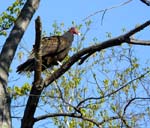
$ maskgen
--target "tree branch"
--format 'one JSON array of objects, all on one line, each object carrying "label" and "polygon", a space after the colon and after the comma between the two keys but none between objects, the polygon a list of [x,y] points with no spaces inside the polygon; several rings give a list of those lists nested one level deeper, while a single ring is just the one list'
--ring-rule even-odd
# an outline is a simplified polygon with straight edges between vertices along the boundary
[{"label": "tree branch", "polygon": [[16,50],[21,39],[24,33],[27,28],[29,23],[38,7],[40,0],[27,0],[27,1],[24,6],[18,18],[17,18],[13,28],[12,29],[8,37],[5,42],[0,55],[0,94],[4,97],[1,97],[0,104],[0,112],[1,110],[0,118],[0,122],[2,122],[6,125],[4,126],[1,123],[0,126],[2,127],[11,127],[10,104],[10,99],[9,95],[6,90],[6,88],[8,80],[9,69],[15,54]]},{"label": "tree branch", "polygon": [[40,88],[39,86],[41,82],[41,78],[42,64],[42,58],[41,43],[41,36],[42,32],[40,31],[42,31],[42,27],[40,18],[39,15],[35,21],[36,36],[34,48],[35,60],[35,67],[34,71],[35,69],[34,77],[34,81],[33,83],[35,87],[36,85],[36,88]]},{"label": "tree branch", "polygon": [[121,118],[117,116],[113,116],[115,117],[110,117],[106,119],[105,119],[98,124],[102,125],[106,122],[112,121],[113,120],[117,120]]},{"label": "tree branch", "polygon": [[[64,63],[61,67],[50,76],[45,79],[43,83],[41,83],[41,87],[46,87],[57,79],[62,75],[76,62],[86,55],[88,55],[90,53],[91,55],[96,52],[98,51],[98,52],[104,49],[112,47],[121,45],[122,43],[126,42],[127,39],[134,34],[138,32],[149,25],[150,25],[150,21],[145,22],[145,23],[130,31],[125,34],[115,38],[108,40],[96,45],[85,48],[72,56],[68,61]],[[33,86],[31,90],[31,94],[37,95],[37,97],[29,97],[27,105],[28,109],[26,117],[30,118],[32,120],[28,120],[28,123],[25,123],[29,126],[31,126],[33,125],[35,121],[33,117],[35,112],[36,107],[43,89],[43,88],[38,89]],[[115,93],[120,90],[127,85],[125,85],[121,88],[120,88],[114,92],[113,92],[110,94],[104,96],[106,97]],[[90,99],[87,99],[80,103],[81,104]],[[31,103],[31,105],[32,106],[28,107],[29,103]],[[87,119],[82,117],[82,119],[87,120],[89,119]],[[29,107],[30,108],[32,110],[29,110]],[[77,108],[78,111],[78,106]],[[21,127],[24,128],[26,127]],[[79,106],[81,105],[77,105]]]},{"label": "tree branch", "polygon": [[141,40],[132,38],[128,38],[127,40],[126,38],[126,42],[130,44],[139,45],[146,45],[146,46],[150,45],[150,40],[145,41],[147,40]]},{"label": "tree branch", "polygon": [[[81,59],[82,64],[82,58],[84,58],[86,54],[89,55],[86,57],[88,57],[94,53],[98,51],[100,51],[107,48],[121,45],[122,43],[127,42],[128,39],[129,41],[130,36],[131,36],[140,31],[146,27],[150,25],[150,21],[148,21],[139,26],[124,34],[120,36],[103,42],[96,45],[94,45],[79,51],[79,52],[75,54],[66,62],[56,71],[50,76],[51,77],[46,78],[44,82],[46,88],[49,84],[50,84],[56,79],[60,77],[62,75],[76,62]],[[131,43],[129,42],[128,42],[129,44]],[[84,60],[86,59],[83,59],[83,61]]]},{"label": "tree branch", "polygon": [[104,98],[109,97],[114,94],[118,92],[124,88],[129,85],[134,81],[140,79],[149,73],[150,71],[146,71],[148,72],[144,73],[138,77],[134,79],[133,79],[122,86],[116,90],[112,91],[112,92],[107,94],[103,96],[97,97],[90,97],[83,100],[78,103],[77,108],[78,108],[84,103],[87,101],[92,100],[99,100]]},{"label": "tree branch", "polygon": [[146,97],[148,98],[142,97],[136,97],[134,98],[133,98],[130,100],[129,101],[125,106],[123,112],[123,116],[124,116],[128,107],[133,101],[138,100],[144,100],[142,101],[146,100],[150,100],[150,98]]},{"label": "tree branch", "polygon": [[139,0],[148,6],[150,6],[150,1],[148,0]]},{"label": "tree branch", "polygon": [[58,117],[63,116],[64,118],[64,116],[76,118],[79,118],[83,120],[88,121],[96,125],[97,127],[101,128],[103,127],[99,124],[101,123],[99,123],[93,119],[85,117],[81,115],[79,115],[72,113],[50,113],[52,114],[48,114],[40,116],[35,118],[34,121],[37,122],[37,121],[45,119],[51,117]]},{"label": "tree branch", "polygon": [[33,127],[34,121],[34,115],[37,105],[39,101],[40,96],[43,89],[41,76],[42,66],[42,60],[41,45],[40,46],[41,40],[41,24],[40,17],[37,17],[37,19],[35,21],[36,36],[34,48],[35,60],[35,69],[34,80],[33,85],[31,90],[29,100],[28,98],[27,104],[25,109],[24,114],[22,121],[21,128],[29,128]]},{"label": "tree branch", "polygon": [[[133,0],[129,0],[127,1],[126,1],[122,3],[121,3],[118,5],[113,6],[105,9],[103,9],[99,11],[97,11],[91,14],[82,20],[84,21],[88,19],[93,16],[94,16],[99,13],[101,13],[103,12],[102,20],[104,16],[104,15],[106,12],[106,11],[116,8],[123,6],[127,4]],[[102,21],[101,20],[101,22],[102,22]]]}]

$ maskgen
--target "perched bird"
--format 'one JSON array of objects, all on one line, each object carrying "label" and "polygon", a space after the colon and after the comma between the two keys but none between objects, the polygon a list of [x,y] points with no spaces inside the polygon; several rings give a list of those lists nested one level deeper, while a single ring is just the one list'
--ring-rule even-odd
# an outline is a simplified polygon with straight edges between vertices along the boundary
[{"label": "perched bird", "polygon": [[[67,55],[69,51],[72,44],[74,38],[74,34],[80,35],[79,31],[74,27],[71,28],[61,36],[56,36],[46,37],[42,38],[41,42],[42,58],[42,71],[46,69],[52,67],[50,66],[61,64],[61,62]],[[17,72],[20,73],[28,71],[31,72],[34,70],[34,63],[36,60],[34,56],[34,50],[33,48],[31,55],[30,54],[29,59],[22,64],[17,67]]]}]

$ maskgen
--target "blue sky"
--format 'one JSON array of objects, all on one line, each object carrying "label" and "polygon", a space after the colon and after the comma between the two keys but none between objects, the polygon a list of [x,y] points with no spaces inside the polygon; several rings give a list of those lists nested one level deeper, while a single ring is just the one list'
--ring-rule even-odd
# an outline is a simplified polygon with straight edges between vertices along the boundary
[{"label": "blue sky", "polygon": [[[84,23],[83,19],[89,15],[99,10],[105,9],[119,4],[128,0],[104,0],[106,1],[98,0],[89,0],[91,1],[83,0],[77,0],[73,1],[69,0],[52,0],[54,1],[46,0],[41,0],[41,2],[38,10],[34,16],[21,42],[21,46],[22,44],[26,49],[30,51],[32,47],[34,40],[35,36],[34,21],[38,15],[40,16],[42,21],[43,29],[44,30],[48,33],[52,32],[52,28],[51,26],[55,20],[58,23],[62,23],[62,21],[65,25],[64,29],[68,29],[72,25],[72,21],[74,21],[78,24],[84,24]],[[124,6],[120,7],[107,11],[104,18],[103,25],[101,25],[101,21],[102,13],[100,13],[90,18],[93,22],[91,25],[87,40],[86,39],[87,46],[90,41],[92,41],[93,37],[96,37],[100,40],[98,41],[102,41],[106,40],[106,32],[111,32],[113,37],[121,34],[121,30],[124,26],[127,30],[134,28],[136,24],[140,24],[150,19],[150,7],[149,7],[144,4],[139,1],[141,0],[134,0],[128,4]],[[149,50],[150,48],[149,47],[137,46],[136,50],[138,51],[137,53],[139,58],[141,58],[141,61],[150,58]],[[141,39],[150,39],[149,32],[150,34],[150,26],[149,28],[139,33],[137,37]],[[14,0],[12,0],[6,1],[1,1],[0,13],[4,11],[13,1]],[[20,61],[22,62],[16,62],[12,64],[14,75],[9,77],[17,78],[21,78],[15,72],[15,70],[18,64],[23,62],[24,60]],[[2,45],[5,40],[5,38],[4,37],[0,37],[1,43],[0,41],[0,46]],[[83,29],[81,29],[81,33],[84,33],[85,30],[83,26]],[[20,79],[24,79],[24,76],[20,76],[23,77]],[[17,83],[21,85],[23,83]],[[12,85],[16,83],[11,83]],[[28,53],[25,54],[28,55]]]}]

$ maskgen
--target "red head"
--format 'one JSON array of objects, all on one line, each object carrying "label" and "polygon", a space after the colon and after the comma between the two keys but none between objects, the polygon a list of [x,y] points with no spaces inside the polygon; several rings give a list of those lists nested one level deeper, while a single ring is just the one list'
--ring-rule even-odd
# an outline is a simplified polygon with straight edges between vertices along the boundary
[{"label": "red head", "polygon": [[75,34],[80,35],[80,33],[77,28],[73,27],[71,27],[69,31],[71,34]]}]

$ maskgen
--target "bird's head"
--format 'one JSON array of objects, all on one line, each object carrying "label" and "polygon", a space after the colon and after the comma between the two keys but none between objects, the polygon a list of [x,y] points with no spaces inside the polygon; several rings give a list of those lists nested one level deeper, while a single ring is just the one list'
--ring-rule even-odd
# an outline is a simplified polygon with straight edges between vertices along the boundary
[{"label": "bird's head", "polygon": [[81,35],[77,28],[75,27],[71,27],[69,30],[70,33],[72,34]]}]

